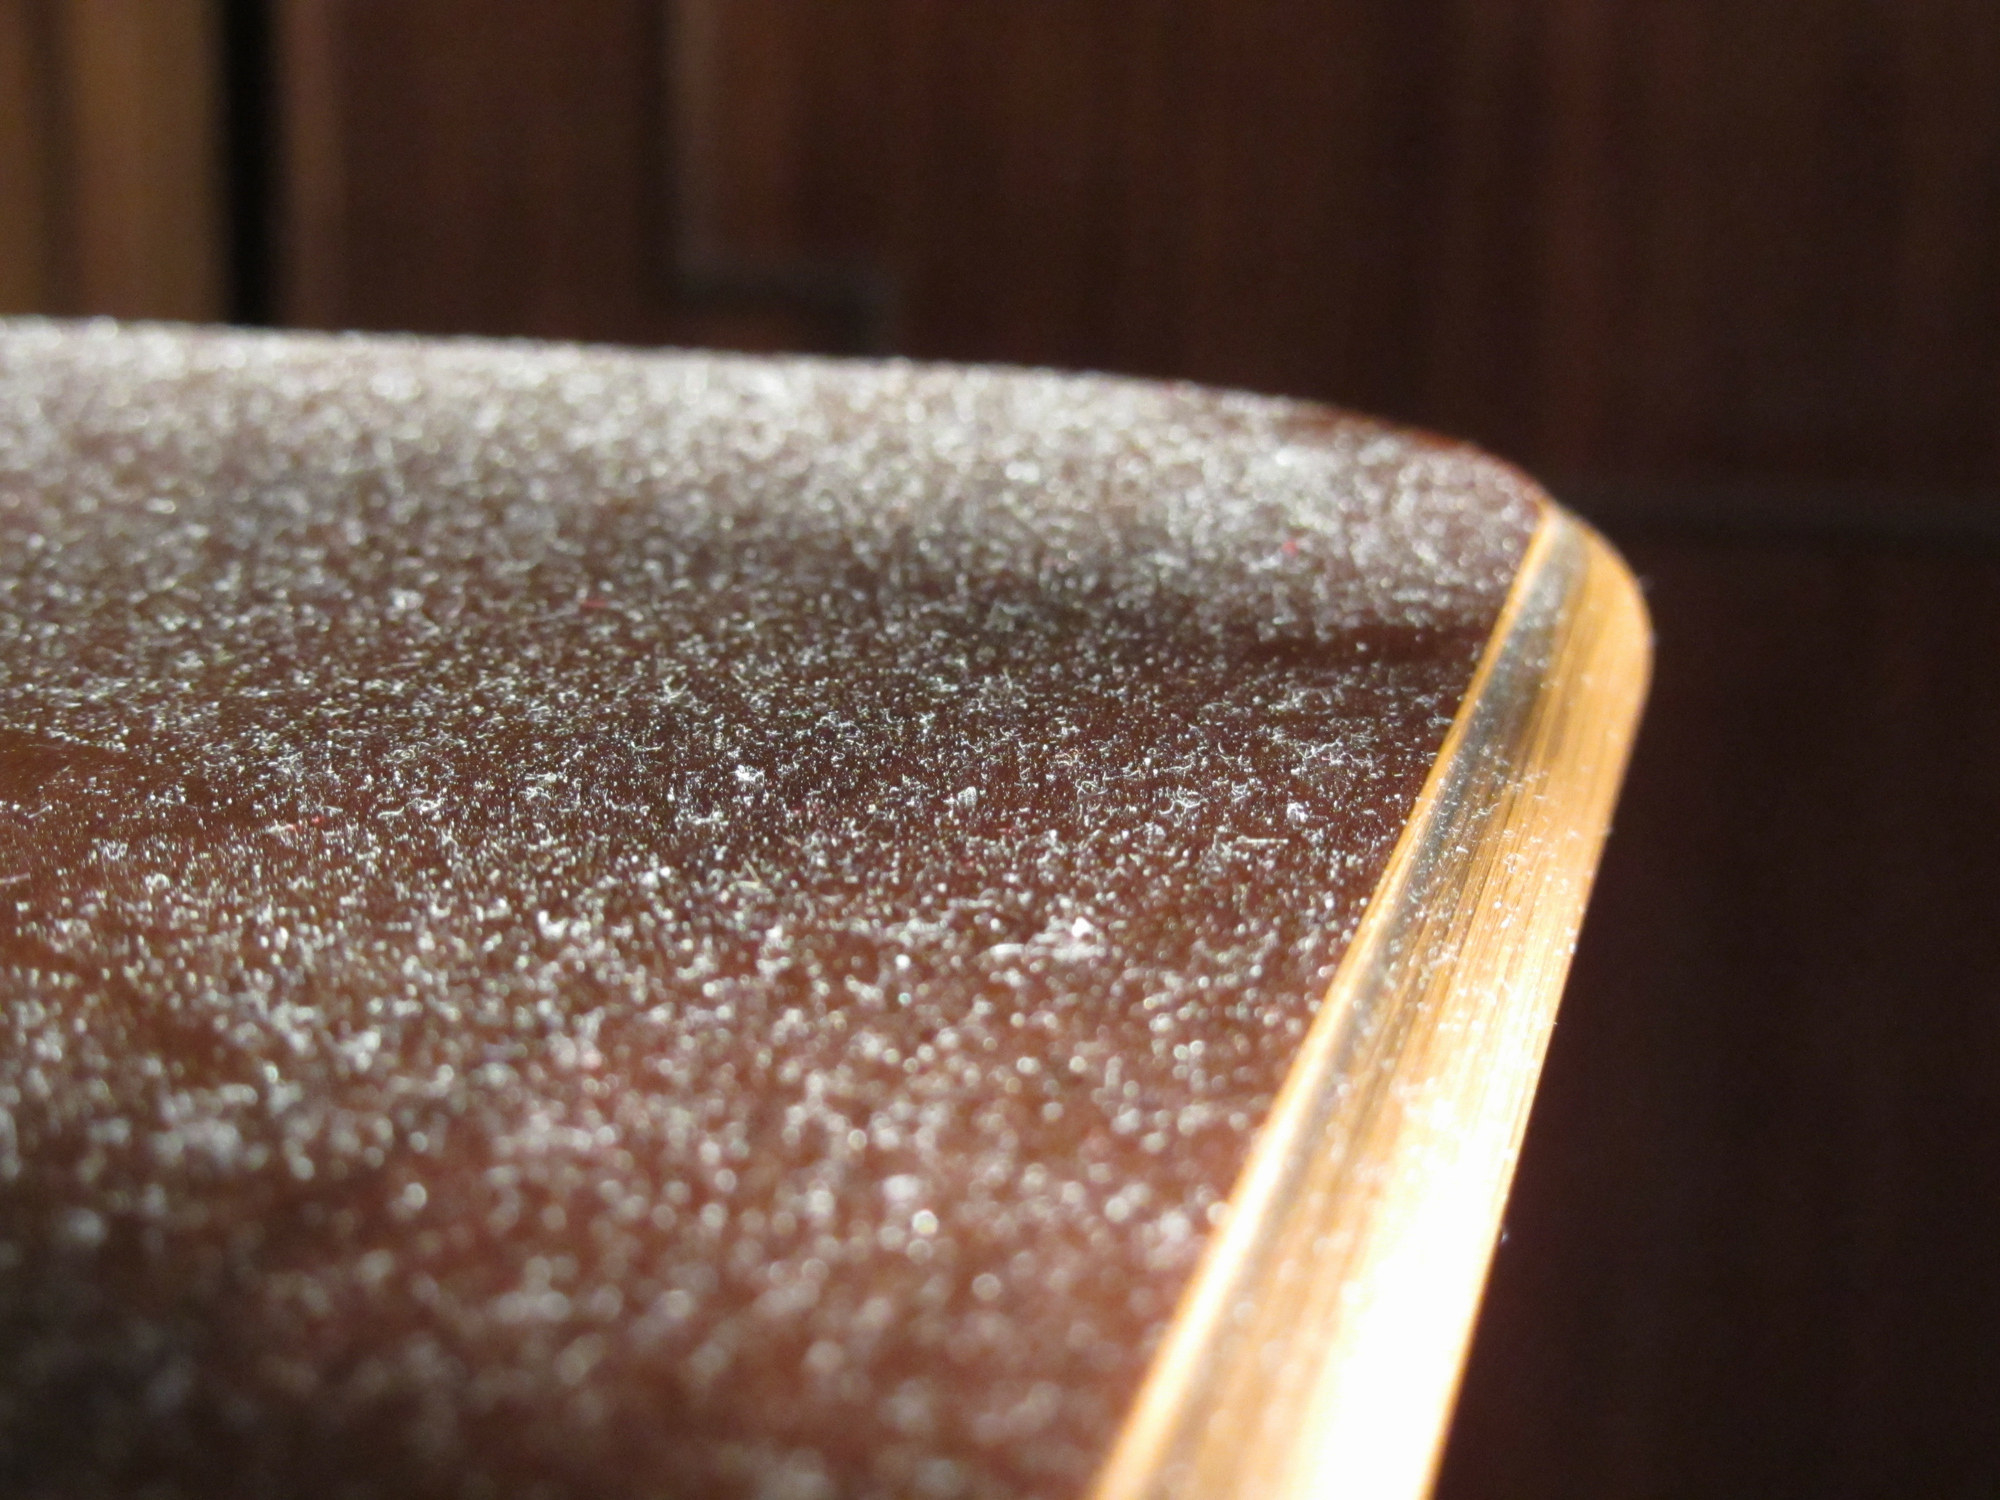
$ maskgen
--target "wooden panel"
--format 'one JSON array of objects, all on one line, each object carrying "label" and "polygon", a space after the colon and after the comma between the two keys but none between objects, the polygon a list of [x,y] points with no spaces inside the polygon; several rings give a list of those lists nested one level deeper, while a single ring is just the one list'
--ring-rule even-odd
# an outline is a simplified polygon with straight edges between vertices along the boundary
[{"label": "wooden panel", "polygon": [[218,16],[213,0],[0,0],[0,311],[42,311],[201,320],[221,317],[227,301],[221,147]]},{"label": "wooden panel", "polygon": [[1051,362],[1180,375],[1331,398],[1460,431],[1561,476],[1757,474],[1949,491],[2000,479],[2000,89],[2000,11],[1972,0],[1578,3],[1574,0],[1173,0],[1032,0],[982,7],[937,0],[609,0],[524,10],[503,27],[470,0],[289,0],[323,35],[311,65],[292,53],[291,102],[319,163],[297,162],[296,201],[339,207],[297,223],[297,255],[334,261],[288,309],[295,320],[655,339],[684,327],[683,253],[694,245],[704,266],[786,272],[752,341],[852,342],[799,288],[847,278],[874,299],[888,343],[924,355]]},{"label": "wooden panel", "polygon": [[201,320],[221,317],[226,299],[221,210],[218,74],[220,45],[214,9],[206,0],[155,0],[143,6],[124,0],[68,0],[62,7],[62,70],[68,85],[71,303],[79,310],[125,316]]},{"label": "wooden panel", "polygon": [[296,324],[549,334],[648,341],[663,333],[651,202],[658,189],[658,26],[650,6],[607,0],[496,9],[477,0],[429,0],[393,5],[292,0],[280,9],[283,131],[287,144],[280,315]]},{"label": "wooden panel", "polygon": [[1622,539],[1647,588],[1659,638],[1656,685],[1546,1069],[1444,1472],[1441,1500],[1618,1495],[1972,1495],[2000,1478],[2000,1287],[1992,1249],[1999,1241],[2000,928],[1993,921],[1999,805],[2000,553],[1800,541]]},{"label": "wooden panel", "polygon": [[0,314],[36,311],[50,304],[53,273],[50,218],[52,135],[39,8],[32,0],[0,0]]},{"label": "wooden panel", "polygon": [[[789,6],[796,71],[732,93],[727,130],[752,137],[783,115],[797,139],[783,169],[800,245],[881,256],[903,288],[902,344],[922,353],[1108,365],[1310,393],[1436,423],[1565,473],[1752,471],[1962,486],[1997,474],[1994,413],[2000,347],[1978,317],[2000,294],[2000,202],[1991,186],[2000,149],[2000,12],[1951,4],[1583,5],[1531,0],[1390,3],[954,6],[939,0],[874,0],[863,6],[879,42],[865,53],[824,33],[855,34],[854,4]],[[769,53],[774,17],[723,7],[738,24],[732,46]],[[875,178],[875,221],[814,209]],[[858,152],[840,128],[873,130],[873,152]]]}]

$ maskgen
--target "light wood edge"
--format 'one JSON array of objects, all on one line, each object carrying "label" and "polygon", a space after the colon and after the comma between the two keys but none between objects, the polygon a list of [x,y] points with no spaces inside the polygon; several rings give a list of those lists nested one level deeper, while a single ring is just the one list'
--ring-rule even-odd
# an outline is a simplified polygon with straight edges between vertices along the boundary
[{"label": "light wood edge", "polygon": [[1093,1500],[1260,1500],[1310,1494],[1411,1500],[1429,1487],[1560,992],[1648,681],[1651,636],[1638,590],[1617,555],[1582,523],[1549,505],[1433,768],[1230,1200],[1230,1211],[1188,1289],[1093,1491]]}]

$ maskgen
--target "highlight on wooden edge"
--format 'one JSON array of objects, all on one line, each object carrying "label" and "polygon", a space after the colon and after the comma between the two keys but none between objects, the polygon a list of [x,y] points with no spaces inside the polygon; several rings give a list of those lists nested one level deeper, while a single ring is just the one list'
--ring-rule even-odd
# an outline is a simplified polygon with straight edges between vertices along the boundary
[{"label": "highlight on wooden edge", "polygon": [[1553,1018],[1647,686],[1651,635],[1636,585],[1614,551],[1580,522],[1548,504],[1456,718],[1230,1200],[1230,1213],[1190,1284],[1093,1493],[1093,1500],[1246,1500],[1332,1493],[1378,1500],[1413,1500],[1431,1481]]}]

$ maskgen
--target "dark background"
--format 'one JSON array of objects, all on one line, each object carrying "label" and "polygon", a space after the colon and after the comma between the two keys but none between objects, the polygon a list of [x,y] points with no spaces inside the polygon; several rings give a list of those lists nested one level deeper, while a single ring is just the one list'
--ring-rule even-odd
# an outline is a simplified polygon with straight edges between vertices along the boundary
[{"label": "dark background", "polygon": [[1612,535],[1644,580],[1659,634],[1655,694],[1549,1061],[1441,1481],[1444,1496],[2000,1495],[2000,342],[2000,5],[1974,0],[0,0],[0,308],[1022,361],[1193,378],[1342,402],[1472,437],[1525,464]]}]

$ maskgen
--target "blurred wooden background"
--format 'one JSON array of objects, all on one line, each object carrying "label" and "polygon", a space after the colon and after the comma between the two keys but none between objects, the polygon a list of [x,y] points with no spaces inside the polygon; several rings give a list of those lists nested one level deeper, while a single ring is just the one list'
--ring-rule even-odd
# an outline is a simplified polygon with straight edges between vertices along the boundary
[{"label": "blurred wooden background", "polygon": [[1660,635],[1656,697],[1551,1059],[1442,1483],[1445,1496],[1994,1494],[2000,1487],[2000,1037],[2000,672],[2000,6],[1975,0],[321,0],[0,0],[0,307],[1052,363],[1213,381],[1334,400],[1474,437],[1535,470],[1609,529],[1647,581]]},{"label": "blurred wooden background", "polygon": [[220,318],[227,308],[227,232],[224,180],[221,12],[204,0],[0,0],[0,312],[50,311],[201,320]]},{"label": "blurred wooden background", "polygon": [[1020,0],[970,6],[950,0],[586,0],[498,9],[467,0],[381,4],[297,0],[283,10],[289,260],[278,311],[286,321],[634,339],[684,335],[1158,372],[1332,399],[1464,432],[1546,471],[1596,479],[1757,477],[1952,492],[2000,479],[2000,9],[1982,0],[1617,0]]}]

